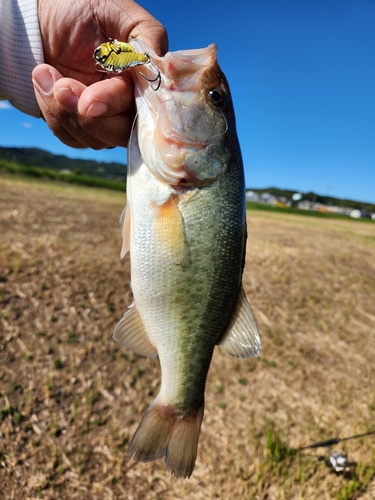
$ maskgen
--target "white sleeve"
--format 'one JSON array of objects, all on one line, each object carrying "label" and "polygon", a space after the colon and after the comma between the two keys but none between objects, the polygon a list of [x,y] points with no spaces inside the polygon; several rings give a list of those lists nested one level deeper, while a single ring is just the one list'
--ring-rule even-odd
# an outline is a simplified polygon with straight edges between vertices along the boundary
[{"label": "white sleeve", "polygon": [[32,71],[37,64],[44,63],[43,50],[38,20],[37,0],[0,0],[0,100],[6,99],[14,106],[23,112],[37,117],[41,115],[34,92],[31,75]]}]

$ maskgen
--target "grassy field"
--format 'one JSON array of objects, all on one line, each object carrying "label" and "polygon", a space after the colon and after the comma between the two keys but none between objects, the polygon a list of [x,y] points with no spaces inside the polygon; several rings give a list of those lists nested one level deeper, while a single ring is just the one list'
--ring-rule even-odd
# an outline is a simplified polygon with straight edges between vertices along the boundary
[{"label": "grassy field", "polygon": [[248,212],[248,244],[244,285],[262,334],[263,352],[259,359],[237,360],[216,349],[207,382],[206,405],[196,467],[191,480],[179,480],[165,472],[162,461],[140,465],[126,459],[128,443],[148,405],[158,390],[160,379],[158,363],[124,350],[111,339],[113,329],[131,301],[128,260],[120,261],[120,234],[118,220],[124,204],[124,193],[2,176],[0,183],[0,497],[6,499],[124,499],[129,500],[224,499],[289,500],[300,499],[375,499],[375,435],[349,439],[332,447],[332,453],[341,451],[348,455],[349,467],[345,473],[337,473],[327,464],[328,448],[297,450],[301,447],[335,437],[343,438],[375,431],[375,225],[352,221],[306,217],[253,210]]}]

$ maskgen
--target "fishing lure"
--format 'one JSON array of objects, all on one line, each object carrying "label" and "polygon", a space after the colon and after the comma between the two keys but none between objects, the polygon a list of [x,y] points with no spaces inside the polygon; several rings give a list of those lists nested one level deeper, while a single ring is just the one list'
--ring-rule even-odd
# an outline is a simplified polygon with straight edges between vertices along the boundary
[{"label": "fishing lure", "polygon": [[94,58],[99,66],[107,72],[116,73],[121,73],[128,69],[136,66],[145,64],[151,62],[147,53],[137,53],[133,47],[130,44],[113,39],[109,39],[109,41],[102,44],[97,47],[94,52]]},{"label": "fishing lure", "polygon": [[137,66],[147,64],[151,64],[157,72],[156,78],[152,79],[148,78],[142,72],[141,74],[150,84],[158,82],[154,88],[151,84],[152,89],[156,91],[160,87],[161,79],[161,75],[159,70],[152,61],[150,57],[147,53],[138,53],[130,44],[113,39],[109,39],[108,41],[98,46],[94,51],[93,56],[96,62],[96,65],[100,67],[99,71],[103,71],[108,73],[121,74],[128,69]]}]

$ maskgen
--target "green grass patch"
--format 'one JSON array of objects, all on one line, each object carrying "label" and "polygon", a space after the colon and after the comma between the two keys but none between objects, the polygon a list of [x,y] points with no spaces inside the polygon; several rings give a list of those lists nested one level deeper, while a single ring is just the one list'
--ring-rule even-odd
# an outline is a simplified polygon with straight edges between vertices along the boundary
[{"label": "green grass patch", "polygon": [[56,181],[67,183],[93,187],[103,188],[120,191],[125,191],[126,187],[126,182],[99,178],[79,173],[63,174],[56,170],[43,168],[35,166],[27,166],[14,163],[4,160],[0,160],[0,172],[2,171],[7,173],[31,177]]}]

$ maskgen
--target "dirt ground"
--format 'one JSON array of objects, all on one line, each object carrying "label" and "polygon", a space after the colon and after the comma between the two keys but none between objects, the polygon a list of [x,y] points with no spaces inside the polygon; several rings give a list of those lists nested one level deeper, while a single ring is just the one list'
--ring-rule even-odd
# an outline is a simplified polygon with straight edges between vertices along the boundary
[{"label": "dirt ground", "polygon": [[[206,405],[195,471],[189,480],[176,479],[165,471],[162,461],[146,464],[127,461],[127,446],[145,410],[159,389],[160,377],[158,362],[143,358],[125,350],[112,340],[112,331],[131,301],[129,260],[120,261],[120,232],[118,222],[125,200],[121,193],[4,177],[0,177],[0,499],[140,499],[276,499],[375,499],[375,426],[375,224],[253,211],[248,213],[249,234],[244,286],[260,328],[264,352],[259,359],[238,360],[216,349],[207,382]],[[336,472],[327,463],[330,453],[345,452],[349,461],[346,472]],[[300,447],[336,437],[344,438],[366,433],[370,434],[331,446],[297,451]]]}]

